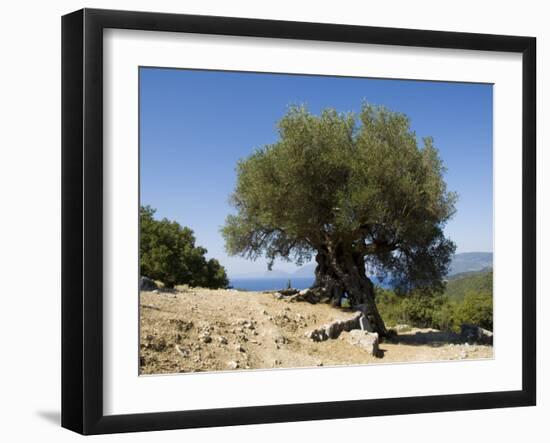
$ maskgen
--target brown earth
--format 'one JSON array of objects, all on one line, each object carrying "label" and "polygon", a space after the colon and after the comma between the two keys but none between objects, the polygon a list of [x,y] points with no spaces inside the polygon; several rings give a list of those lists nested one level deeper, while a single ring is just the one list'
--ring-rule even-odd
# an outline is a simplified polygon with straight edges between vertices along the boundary
[{"label": "brown earth", "polygon": [[379,357],[374,357],[365,350],[348,342],[346,338],[348,332],[343,332],[338,339],[316,342],[306,337],[306,333],[320,326],[334,321],[347,319],[354,315],[350,310],[332,307],[326,304],[311,304],[307,302],[290,302],[278,299],[271,293],[247,292],[232,290],[213,290],[198,288],[171,290],[163,290],[141,293],[140,312],[140,374],[147,374],[250,369],[303,367],[476,359],[493,358],[493,346],[462,344],[457,336],[430,329],[412,329],[399,333],[391,343],[387,340],[381,343]]}]

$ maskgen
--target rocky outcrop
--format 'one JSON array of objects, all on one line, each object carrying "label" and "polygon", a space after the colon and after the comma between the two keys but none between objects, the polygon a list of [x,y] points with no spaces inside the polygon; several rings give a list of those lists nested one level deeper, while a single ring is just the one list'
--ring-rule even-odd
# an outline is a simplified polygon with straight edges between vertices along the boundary
[{"label": "rocky outcrop", "polygon": [[468,324],[463,324],[461,327],[461,339],[467,343],[474,344],[493,345],[493,333],[490,331],[480,327],[476,325]]},{"label": "rocky outcrop", "polygon": [[157,284],[151,279],[145,276],[141,276],[140,279],[140,290],[143,291],[152,291],[158,288]]},{"label": "rocky outcrop", "polygon": [[349,332],[346,336],[347,341],[353,345],[359,346],[375,357],[379,356],[379,338],[378,334],[374,332],[370,332],[356,329]]},{"label": "rocky outcrop", "polygon": [[360,318],[364,315],[359,311],[355,316],[347,320],[338,320],[329,324],[322,326],[307,333],[306,336],[312,340],[318,342],[337,338],[344,331],[349,331],[361,328],[360,323]]}]

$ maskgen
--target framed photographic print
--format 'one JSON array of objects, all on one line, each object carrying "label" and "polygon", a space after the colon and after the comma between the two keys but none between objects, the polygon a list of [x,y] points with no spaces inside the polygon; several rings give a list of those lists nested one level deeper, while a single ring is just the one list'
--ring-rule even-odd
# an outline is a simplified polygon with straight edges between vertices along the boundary
[{"label": "framed photographic print", "polygon": [[62,426],[83,434],[92,434],[523,406],[536,403],[536,281],[535,78],[536,42],[534,38],[235,18],[84,9],[62,17],[62,284]]}]

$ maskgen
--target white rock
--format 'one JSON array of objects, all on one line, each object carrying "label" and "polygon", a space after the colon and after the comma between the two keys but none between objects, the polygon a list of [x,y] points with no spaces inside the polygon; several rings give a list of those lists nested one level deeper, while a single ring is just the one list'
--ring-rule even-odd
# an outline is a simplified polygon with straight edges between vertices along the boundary
[{"label": "white rock", "polygon": [[360,330],[351,330],[347,336],[347,339],[351,344],[356,345],[366,350],[370,354],[374,356],[378,356],[379,352],[379,339],[378,334]]},{"label": "white rock", "polygon": [[365,315],[361,315],[358,320],[359,322],[359,326],[361,330],[366,331],[373,332],[373,329],[368,319]]}]

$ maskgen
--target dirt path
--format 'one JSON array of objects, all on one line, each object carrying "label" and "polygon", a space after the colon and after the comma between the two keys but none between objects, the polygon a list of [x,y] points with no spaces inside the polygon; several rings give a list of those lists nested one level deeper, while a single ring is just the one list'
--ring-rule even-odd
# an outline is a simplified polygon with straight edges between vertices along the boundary
[{"label": "dirt path", "polygon": [[337,320],[347,319],[355,314],[323,304],[310,304],[306,302],[290,302],[276,299],[271,293],[243,292],[232,290],[212,290],[195,288],[184,291],[164,292],[141,292],[140,365],[142,374],[269,368],[305,367],[416,361],[429,361],[492,358],[494,349],[490,346],[445,343],[438,331],[414,329],[398,336],[399,343],[380,343],[381,358],[374,357],[362,348],[349,343],[346,339],[347,332],[343,332],[338,339],[315,343],[306,337],[306,333],[319,326]]}]

